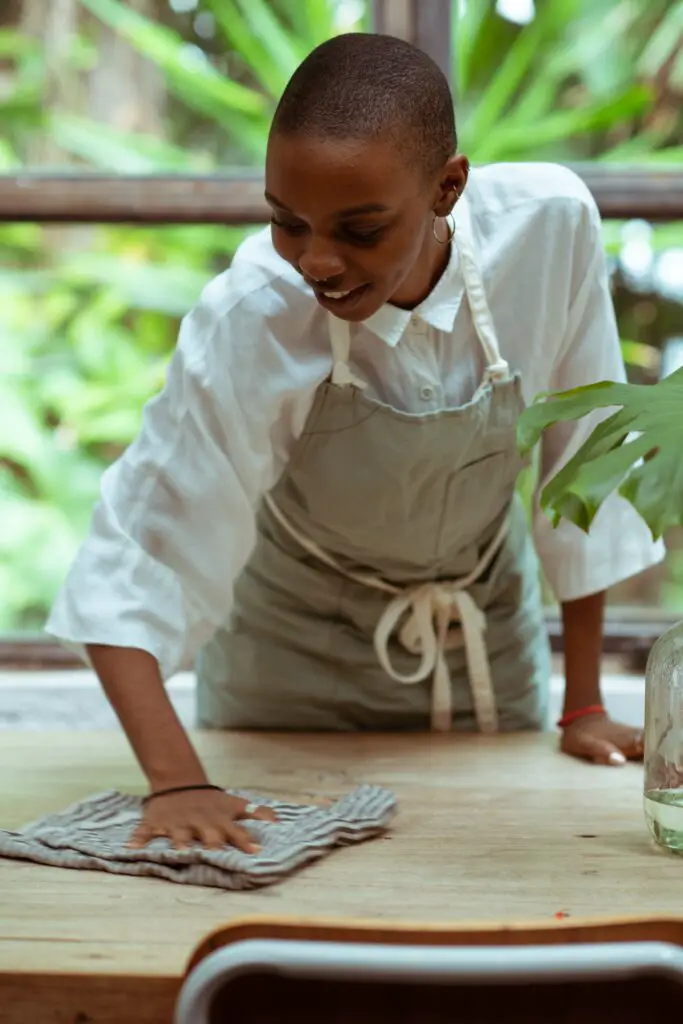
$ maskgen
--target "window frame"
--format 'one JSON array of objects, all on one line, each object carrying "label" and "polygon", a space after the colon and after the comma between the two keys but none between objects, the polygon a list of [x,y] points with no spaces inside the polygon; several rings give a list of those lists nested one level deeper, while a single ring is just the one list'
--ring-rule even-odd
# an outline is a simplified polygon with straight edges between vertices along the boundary
[{"label": "window frame", "polygon": [[[263,175],[256,173],[195,176],[176,175],[112,176],[97,174],[53,174],[26,172],[0,176],[0,222],[32,222],[46,224],[126,224],[139,225],[220,224],[228,226],[255,226],[267,222],[270,213],[263,197]],[[667,168],[573,164],[569,166],[582,178],[594,197],[603,219],[641,218],[655,223],[683,219],[683,173]],[[371,0],[372,29],[405,38],[427,51],[452,81],[453,49],[452,0]],[[640,664],[654,642],[680,615],[657,609],[612,607],[607,609],[603,645],[604,654],[628,656]],[[48,669],[80,666],[78,657],[45,635],[0,635],[0,668]],[[562,651],[562,626],[557,610],[547,610],[546,618],[553,651]]]}]

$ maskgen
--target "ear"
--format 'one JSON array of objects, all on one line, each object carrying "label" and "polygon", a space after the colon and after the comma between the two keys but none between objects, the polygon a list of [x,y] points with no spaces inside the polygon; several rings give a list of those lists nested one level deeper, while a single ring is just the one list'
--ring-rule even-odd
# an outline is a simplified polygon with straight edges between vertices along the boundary
[{"label": "ear", "polygon": [[433,210],[437,217],[445,217],[451,212],[467,183],[469,172],[469,159],[463,155],[453,155],[446,163],[440,173],[437,188],[437,195]]}]

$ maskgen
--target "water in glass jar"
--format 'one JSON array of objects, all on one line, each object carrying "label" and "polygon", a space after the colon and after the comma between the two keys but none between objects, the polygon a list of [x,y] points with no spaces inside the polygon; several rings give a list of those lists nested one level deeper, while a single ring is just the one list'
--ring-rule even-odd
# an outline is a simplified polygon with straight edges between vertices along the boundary
[{"label": "water in glass jar", "polygon": [[661,789],[646,791],[644,799],[645,813],[648,825],[656,841],[662,846],[674,852],[683,853],[683,788]]}]

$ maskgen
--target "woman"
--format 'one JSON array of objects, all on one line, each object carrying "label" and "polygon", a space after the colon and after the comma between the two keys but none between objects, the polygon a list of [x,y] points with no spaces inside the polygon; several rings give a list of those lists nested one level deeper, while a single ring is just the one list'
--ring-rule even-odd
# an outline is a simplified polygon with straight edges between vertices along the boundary
[{"label": "woman", "polygon": [[[426,54],[388,36],[352,34],[332,40],[315,50],[294,74],[275,114],[267,152],[266,189],[273,225],[242,244],[230,269],[212,282],[184,322],[164,391],[147,406],[139,439],[105,475],[91,530],[51,616],[48,631],[82,650],[97,672],[149,780],[152,795],[136,842],[166,834],[176,843],[251,845],[239,820],[266,814],[213,789],[162,688],[164,680],[197,653],[199,720],[204,727],[322,730],[378,729],[513,730],[543,727],[550,663],[532,539],[514,490],[521,463],[515,443],[515,423],[525,403],[537,393],[624,375],[603,257],[598,214],[588,192],[573,174],[555,166],[505,165],[469,172],[467,158],[457,153],[452,101],[445,78]],[[641,753],[636,730],[610,721],[602,708],[599,678],[603,599],[606,588],[661,559],[662,551],[625,501],[610,498],[588,537],[566,523],[555,531],[539,516],[533,534],[545,573],[562,605],[567,655],[562,748],[568,753],[615,765]],[[548,433],[542,455],[544,477],[553,472],[595,425],[588,421]]]}]

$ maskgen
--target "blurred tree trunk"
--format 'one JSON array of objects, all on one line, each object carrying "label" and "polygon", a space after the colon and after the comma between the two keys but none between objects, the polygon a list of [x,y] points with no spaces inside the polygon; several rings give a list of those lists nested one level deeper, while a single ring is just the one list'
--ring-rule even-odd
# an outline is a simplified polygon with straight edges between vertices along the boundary
[{"label": "blurred tree trunk", "polygon": [[[82,92],[81,84],[69,58],[73,39],[79,28],[79,17],[81,10],[76,0],[50,0],[49,4],[42,0],[22,0],[20,30],[39,41],[45,62],[43,101],[43,109],[48,119],[50,110],[59,109],[75,112],[79,110]],[[30,167],[54,166],[68,162],[48,131],[32,134],[27,146],[26,161]]]},{"label": "blurred tree trunk", "polygon": [[[164,135],[164,120],[166,97],[163,75],[155,64],[137,54],[127,42],[101,23],[96,23],[99,60],[90,77],[90,115],[100,122],[121,130],[148,134],[160,137]],[[127,6],[153,21],[161,21],[169,6],[160,0],[127,0]]]},{"label": "blurred tree trunk", "polygon": [[[127,42],[93,17],[75,0],[22,0],[20,30],[39,41],[45,59],[44,110],[48,119],[51,110],[95,118],[98,122],[123,130],[158,135],[163,135],[165,100],[163,75],[153,63],[137,54]],[[26,157],[29,166],[45,168],[74,163],[73,159],[58,147],[47,130],[32,138]],[[93,40],[98,53],[98,63],[87,75],[74,68],[72,57],[73,41],[79,33]],[[128,6],[155,21],[162,11],[162,0],[127,0]]]},{"label": "blurred tree trunk", "polygon": [[21,17],[21,0],[0,0],[0,27],[4,29],[9,28],[15,28],[19,25]]},{"label": "blurred tree trunk", "polygon": [[[0,30],[16,29],[20,26],[21,16],[20,0],[0,0]],[[13,65],[10,59],[0,60],[0,96],[8,95],[12,87],[13,77]]]}]

